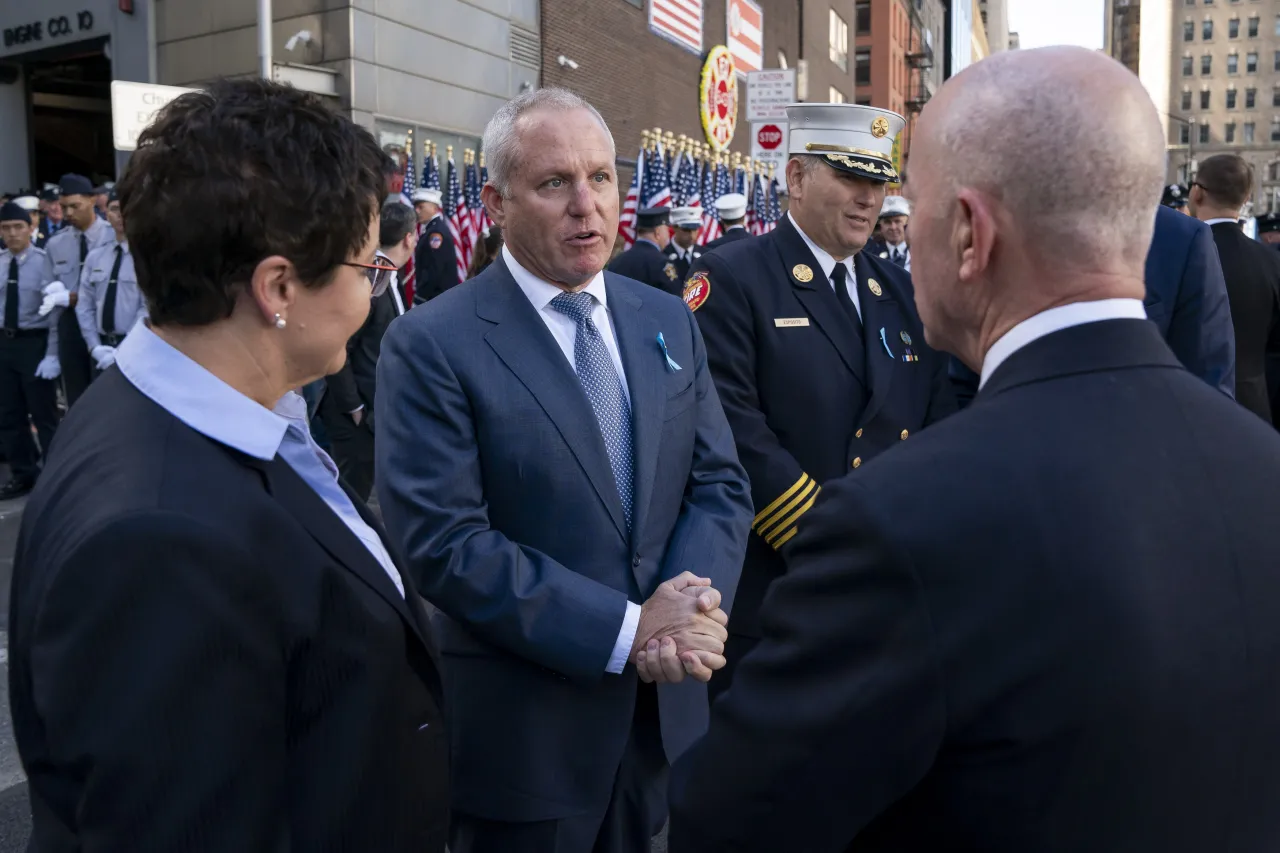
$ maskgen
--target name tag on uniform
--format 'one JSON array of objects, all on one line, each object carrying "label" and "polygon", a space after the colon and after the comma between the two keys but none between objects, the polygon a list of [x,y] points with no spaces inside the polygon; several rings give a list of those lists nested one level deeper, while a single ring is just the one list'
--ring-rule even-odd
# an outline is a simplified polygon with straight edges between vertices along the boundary
[{"label": "name tag on uniform", "polygon": [[775,318],[774,323],[776,328],[803,327],[807,327],[810,325],[809,318],[805,317],[799,318]]}]

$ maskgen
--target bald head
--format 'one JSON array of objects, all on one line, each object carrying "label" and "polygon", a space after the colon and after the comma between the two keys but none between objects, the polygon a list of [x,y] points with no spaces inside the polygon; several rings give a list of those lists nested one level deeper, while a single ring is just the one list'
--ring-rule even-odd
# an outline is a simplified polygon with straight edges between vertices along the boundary
[{"label": "bald head", "polygon": [[[1119,295],[1092,296],[1088,288],[1119,279],[1128,280],[1118,291],[1140,282],[1164,180],[1165,144],[1156,109],[1136,76],[1111,58],[1083,48],[1056,47],[997,54],[972,66],[948,82],[923,111],[913,144],[907,193],[917,203],[913,223],[913,275],[927,300],[961,299],[950,307],[958,316],[935,316],[935,323],[962,327],[944,332],[948,349],[961,346],[951,339],[966,324],[984,325],[988,333],[998,324],[993,316],[1012,317],[1015,323],[1054,304]],[[936,238],[925,243],[924,231]]]}]

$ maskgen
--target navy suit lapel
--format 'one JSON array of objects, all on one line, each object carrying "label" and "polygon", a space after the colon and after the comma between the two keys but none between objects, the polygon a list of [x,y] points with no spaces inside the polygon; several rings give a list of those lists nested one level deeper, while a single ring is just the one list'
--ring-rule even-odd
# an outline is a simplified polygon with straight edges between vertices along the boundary
[{"label": "navy suit lapel", "polygon": [[558,430],[606,507],[624,541],[628,539],[625,515],[605,445],[591,405],[574,370],[536,310],[522,292],[500,256],[477,282],[477,314],[497,325],[484,336],[489,345],[534,397]]},{"label": "navy suit lapel", "polygon": [[663,331],[652,317],[641,310],[642,301],[611,274],[606,274],[609,307],[627,380],[631,406],[633,430],[633,457],[635,469],[635,488],[632,531],[634,542],[643,528],[653,490],[665,405],[663,377],[667,369],[656,337]]},{"label": "navy suit lapel", "polygon": [[[905,352],[903,343],[898,339],[901,328],[900,312],[887,283],[888,276],[878,276],[870,259],[859,253],[855,258],[855,266],[866,347],[866,358],[872,396],[863,415],[863,423],[870,423],[888,398],[892,384],[897,360]],[[869,286],[874,279],[881,291],[881,296],[876,296]]]}]

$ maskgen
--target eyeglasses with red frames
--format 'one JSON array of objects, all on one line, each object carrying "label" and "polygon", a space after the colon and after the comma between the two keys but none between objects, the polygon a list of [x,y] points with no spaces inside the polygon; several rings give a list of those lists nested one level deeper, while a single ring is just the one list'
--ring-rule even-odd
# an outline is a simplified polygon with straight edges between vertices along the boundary
[{"label": "eyeglasses with red frames", "polygon": [[371,289],[371,298],[376,298],[385,293],[391,280],[391,273],[397,272],[397,267],[385,259],[379,258],[373,263],[368,264],[356,262],[342,262],[346,265],[363,270],[370,283]]}]

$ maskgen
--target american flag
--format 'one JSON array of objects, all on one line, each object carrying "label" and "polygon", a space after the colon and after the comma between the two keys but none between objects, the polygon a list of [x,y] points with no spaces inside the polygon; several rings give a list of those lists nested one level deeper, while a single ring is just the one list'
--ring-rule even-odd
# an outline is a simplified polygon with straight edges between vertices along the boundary
[{"label": "american flag", "polygon": [[[483,165],[484,161],[482,153],[480,159],[481,164],[479,172],[479,185],[481,189],[488,181],[488,172],[487,167]],[[492,222],[482,201],[481,204],[481,218],[482,230],[487,230],[492,226]]]},{"label": "american flag", "polygon": [[414,191],[416,178],[415,159],[412,134],[410,133],[407,139],[407,143],[405,148],[407,159],[401,191],[401,197],[404,203],[413,207],[412,195]]},{"label": "american flag", "polygon": [[672,203],[672,196],[668,170],[663,160],[663,155],[660,147],[648,153],[649,160],[646,164],[641,196],[644,200],[644,207],[648,208],[661,207],[669,207]]},{"label": "american flag", "polygon": [[656,33],[696,53],[702,53],[703,14],[703,0],[651,0],[649,11],[649,26]]},{"label": "american flag", "polygon": [[449,230],[454,243],[457,269],[459,281],[465,280],[470,260],[470,246],[466,241],[469,236],[469,215],[454,159],[450,156],[447,161],[448,175],[448,183],[443,205]]},{"label": "american flag", "polygon": [[703,207],[702,225],[697,238],[697,245],[705,245],[720,236],[720,228],[716,213],[715,203],[720,194],[719,172],[723,167],[709,160],[705,164],[704,169],[701,194]]},{"label": "american flag", "polygon": [[474,255],[474,248],[482,238],[482,230],[484,226],[484,208],[481,202],[480,193],[479,168],[473,161],[467,164],[465,173],[466,181],[465,193],[468,212],[469,247]]},{"label": "american flag", "polygon": [[420,187],[424,189],[441,190],[440,175],[436,155],[432,152],[428,153],[424,143],[424,170],[422,174]]},{"label": "american flag", "polygon": [[782,217],[779,194],[779,184],[776,177],[770,180],[768,206],[768,213],[769,223],[765,232],[775,229],[777,223]]},{"label": "american flag", "polygon": [[635,170],[623,207],[619,220],[619,234],[623,239],[626,248],[630,248],[634,243],[636,236],[637,210],[641,206],[639,201],[641,185],[643,181],[644,165],[646,156],[646,152],[642,149],[637,157]]},{"label": "american flag", "polygon": [[682,159],[681,166],[673,193],[678,200],[679,206],[696,207],[701,207],[700,171],[698,162],[690,155],[685,155]]}]

